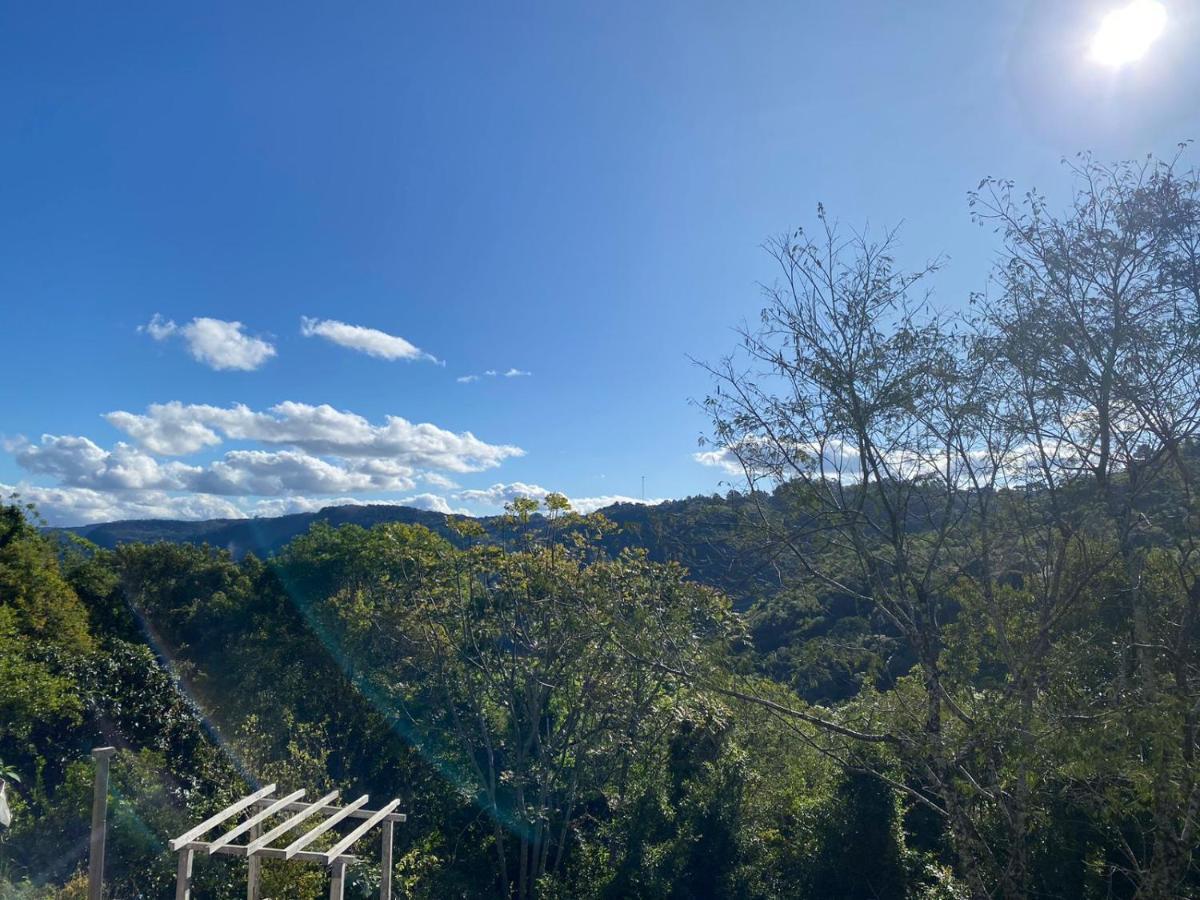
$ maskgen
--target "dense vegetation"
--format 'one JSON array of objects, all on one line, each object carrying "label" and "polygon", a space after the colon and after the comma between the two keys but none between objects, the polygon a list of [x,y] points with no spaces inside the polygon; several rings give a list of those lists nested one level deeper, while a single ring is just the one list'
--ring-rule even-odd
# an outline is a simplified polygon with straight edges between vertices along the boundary
[{"label": "dense vegetation", "polygon": [[[410,821],[398,832],[397,876],[405,897],[1200,898],[1196,832],[1200,813],[1200,504],[1200,187],[1171,164],[1100,166],[1086,157],[1073,167],[1076,191],[1063,216],[1005,183],[982,183],[973,208],[1001,237],[995,286],[966,319],[943,320],[917,294],[928,271],[900,272],[884,240],[797,231],[770,245],[781,272],[738,352],[711,366],[714,454],[746,475],[746,491],[603,516],[576,517],[561,498],[517,503],[501,518],[340,525],[318,520],[261,556],[191,543],[127,543],[106,547],[37,530],[19,505],[0,507],[0,758],[15,787],[15,824],[0,836],[0,894],[77,896],[89,797],[88,748],[102,740],[118,744],[111,867],[114,897],[169,897],[173,863],[162,849],[171,832],[259,781],[402,797]],[[320,870],[267,865],[267,897],[321,897]],[[199,865],[200,896],[237,896],[238,863]],[[352,896],[368,897],[374,869],[359,866]]]}]

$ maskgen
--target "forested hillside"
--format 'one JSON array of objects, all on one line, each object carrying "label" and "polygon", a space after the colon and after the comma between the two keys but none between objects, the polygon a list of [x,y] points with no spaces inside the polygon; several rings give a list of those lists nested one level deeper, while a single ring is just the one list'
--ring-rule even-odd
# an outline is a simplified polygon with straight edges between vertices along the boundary
[{"label": "forested hillside", "polygon": [[[648,506],[629,503],[610,506],[599,511],[620,527],[601,537],[606,548],[614,552],[631,545],[645,548],[654,560],[681,562],[698,579],[728,592],[742,608],[749,605],[758,594],[782,583],[775,567],[779,554],[746,539],[746,527],[756,512],[743,496],[732,490],[727,496],[695,497]],[[237,560],[249,553],[266,559],[316,523],[369,527],[381,523],[419,524],[454,542],[462,543],[452,524],[457,517],[404,506],[376,504],[365,506],[333,506],[318,512],[250,519],[197,521],[133,520],[80,526],[59,531],[75,534],[103,548],[112,549],[123,543],[183,542],[225,549]],[[506,521],[502,515],[476,519],[489,535],[501,539]],[[539,514],[532,522],[537,525],[542,518]]]},{"label": "forested hillside", "polygon": [[[870,654],[857,650],[847,652],[841,647],[885,626],[872,621],[863,606],[832,595],[820,601],[794,590],[802,575],[798,563],[781,543],[765,539],[759,528],[764,508],[778,512],[787,508],[785,495],[766,494],[753,499],[736,490],[723,495],[700,496],[653,505],[620,504],[598,511],[615,526],[596,536],[599,546],[613,556],[625,549],[645,549],[649,560],[681,564],[691,579],[724,592],[736,610],[747,615],[754,645],[763,655],[763,663],[775,678],[790,683],[811,702],[846,698],[856,691],[860,674],[867,668]],[[467,542],[453,525],[458,517],[400,506],[331,507],[316,513],[250,520],[224,520],[197,522],[156,520],[116,522],[64,530],[110,550],[127,543],[181,542],[224,550],[237,560],[250,553],[266,560],[316,524],[371,526],[388,523],[422,525],[460,548]],[[506,516],[475,519],[490,541],[504,543],[510,530]],[[534,531],[547,524],[539,512],[529,522]]]},{"label": "forested hillside", "polygon": [[[743,492],[578,517],[562,495],[514,502],[504,516],[482,521],[379,509],[332,510],[312,519],[129,527],[128,537],[176,537],[103,546],[34,527],[29,509],[0,507],[0,760],[14,791],[15,823],[0,835],[0,890],[17,897],[78,897],[89,797],[87,749],[100,742],[116,743],[112,896],[170,897],[173,867],[164,840],[259,782],[401,797],[409,819],[399,831],[396,875],[403,896],[547,898],[1192,898],[1200,896],[1200,556],[1200,181],[1164,162],[1101,166],[1086,156],[1071,167],[1075,192],[1063,215],[1006,183],[985,181],[972,201],[980,223],[996,228],[1001,253],[994,291],[967,317],[945,318],[926,304],[920,286],[933,268],[905,273],[893,262],[890,238],[845,237],[826,219],[769,245],[780,268],[760,321],[728,358],[710,364],[713,452],[745,476]],[[326,889],[323,871],[266,863],[265,897],[316,898]],[[241,890],[239,863],[207,861],[198,868],[198,896],[235,897]],[[350,896],[369,897],[377,868],[356,866]]]}]

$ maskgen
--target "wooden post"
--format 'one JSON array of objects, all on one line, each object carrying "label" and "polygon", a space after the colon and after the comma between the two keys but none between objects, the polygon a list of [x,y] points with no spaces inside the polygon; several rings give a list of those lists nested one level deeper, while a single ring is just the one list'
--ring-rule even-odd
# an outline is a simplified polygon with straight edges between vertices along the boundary
[{"label": "wooden post", "polygon": [[392,894],[393,860],[393,838],[394,824],[390,819],[383,822],[382,829],[381,865],[380,894],[380,900],[391,900]]},{"label": "wooden post", "polygon": [[185,848],[179,852],[179,857],[177,875],[176,900],[191,900],[192,896],[191,889],[194,852],[191,848]]},{"label": "wooden post", "polygon": [[92,817],[89,850],[89,887],[88,900],[102,900],[103,893],[104,862],[106,839],[106,828],[110,759],[117,752],[115,747],[103,747],[92,750],[92,757],[95,762],[94,787]]},{"label": "wooden post", "polygon": [[[251,855],[248,859],[247,891],[246,896],[248,900],[259,900],[261,856]],[[249,838],[251,843],[260,836],[261,826],[257,823],[250,829]]]},{"label": "wooden post", "polygon": [[344,886],[346,865],[344,861],[339,860],[333,863],[329,897],[329,900],[343,900],[344,894]]}]

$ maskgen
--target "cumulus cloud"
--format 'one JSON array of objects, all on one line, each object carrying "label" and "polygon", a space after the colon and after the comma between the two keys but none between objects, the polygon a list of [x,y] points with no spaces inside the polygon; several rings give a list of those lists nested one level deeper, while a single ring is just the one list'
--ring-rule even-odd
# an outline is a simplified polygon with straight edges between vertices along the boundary
[{"label": "cumulus cloud", "polygon": [[[525,453],[517,446],[485,442],[469,432],[457,432],[392,416],[377,424],[346,410],[288,402],[260,411],[240,404],[228,407],[171,403],[150,406],[143,414],[120,410],[106,415],[107,421],[130,437],[107,448],[86,436],[45,434],[36,443],[23,438],[5,441],[4,447],[28,474],[53,479],[54,486],[24,485],[29,498],[49,509],[56,522],[91,522],[122,518],[199,518],[281,514],[352,502],[404,503],[443,512],[464,512],[433,492],[385,501],[378,496],[414,491],[419,482],[449,492],[459,487],[446,473],[477,472],[498,466],[505,460]],[[260,445],[230,448],[221,455],[192,462],[178,459],[220,445],[228,440]]]},{"label": "cumulus cloud", "polygon": [[666,498],[648,499],[635,498],[622,495],[598,496],[600,497],[569,498],[573,509],[582,514],[588,514],[603,508],[617,504],[634,504],[652,506],[667,502]]},{"label": "cumulus cloud", "polygon": [[26,444],[15,452],[16,462],[32,474],[52,475],[64,486],[116,491],[181,491],[230,496],[275,496],[289,494],[332,494],[350,491],[397,491],[411,489],[415,485],[412,468],[388,459],[324,459],[296,451],[236,450],[205,466],[192,466],[177,462],[162,463],[155,457],[123,442],[106,451],[86,437],[44,435],[40,444]]},{"label": "cumulus cloud", "polygon": [[301,317],[301,333],[306,337],[318,336],[344,347],[361,352],[371,356],[388,360],[425,360],[437,363],[439,359],[423,351],[402,337],[394,335],[375,329],[334,320],[324,320]]},{"label": "cumulus cloud", "polygon": [[459,376],[456,381],[463,384],[472,383],[480,379],[480,375],[470,374],[471,375]]},{"label": "cumulus cloud", "polygon": [[740,475],[744,474],[743,466],[733,451],[728,447],[719,447],[715,449],[697,452],[692,454],[694,460],[700,464],[706,466],[719,468],[731,475]]},{"label": "cumulus cloud", "polygon": [[185,480],[185,489],[205,493],[222,495],[273,496],[288,494],[331,494],[352,491],[394,491],[411,489],[414,485],[410,468],[384,460],[327,460],[296,451],[239,450],[227,453],[223,458],[196,472]]},{"label": "cumulus cloud", "polygon": [[54,476],[64,485],[102,490],[177,490],[184,488],[187,478],[198,470],[180,463],[161,464],[157,459],[128,444],[119,443],[111,450],[105,450],[86,437],[43,435],[40,444],[25,442],[15,448],[14,455],[18,464],[31,473]]},{"label": "cumulus cloud", "polygon": [[175,402],[151,405],[143,415],[118,410],[105,418],[146,448],[163,455],[183,455],[220,442],[222,436],[234,440],[250,440],[268,444],[289,446],[316,455],[381,458],[416,469],[434,469],[464,473],[498,467],[505,459],[525,455],[518,446],[486,443],[468,432],[454,433],[429,423],[416,424],[397,416],[388,416],[383,425],[373,425],[365,417],[327,405],[316,406],[292,402],[278,404],[265,411],[255,411],[244,405],[221,407]]},{"label": "cumulus cloud", "polygon": [[296,496],[247,500],[237,500],[201,494],[175,494],[159,491],[110,492],[85,488],[36,486],[25,483],[15,485],[0,483],[0,497],[18,496],[22,502],[33,502],[48,524],[55,526],[92,524],[127,519],[179,519],[183,520],[242,519],[253,517],[268,517],[316,511],[330,507],[393,504],[405,502],[393,500],[367,500],[351,497],[314,497]]},{"label": "cumulus cloud", "polygon": [[423,493],[398,500],[398,504],[424,510],[446,514],[470,515],[469,511],[463,508],[452,508],[444,497],[430,493]]},{"label": "cumulus cloud", "polygon": [[504,377],[508,378],[517,377],[527,377],[532,375],[532,372],[515,368],[510,368],[504,373]]},{"label": "cumulus cloud", "polygon": [[528,484],[521,482],[514,482],[510,484],[497,483],[488,488],[482,489],[471,489],[460,491],[455,495],[457,499],[467,502],[482,505],[500,507],[518,498],[544,499],[551,491],[538,485]]},{"label": "cumulus cloud", "polygon": [[[494,508],[502,507],[518,498],[526,498],[542,500],[553,491],[538,485],[519,482],[497,483],[488,488],[462,490],[453,495],[456,499],[479,506]],[[666,501],[662,499],[650,499],[646,500],[620,495],[609,495],[594,497],[568,497],[572,507],[575,511],[586,514],[617,503],[631,503],[649,505],[656,505]]]},{"label": "cumulus cloud", "polygon": [[177,336],[184,340],[192,357],[216,370],[256,370],[277,353],[275,347],[268,341],[246,334],[244,323],[197,316],[182,327],[156,313],[148,324],[139,328],[158,342]]},{"label": "cumulus cloud", "polygon": [[19,495],[21,501],[34,503],[50,525],[76,525],[127,519],[184,519],[245,518],[248,514],[234,503],[224,499],[204,495],[172,494],[160,491],[115,492],[73,487],[44,487],[25,484],[0,484],[0,496]]},{"label": "cumulus cloud", "polygon": [[250,515],[256,517],[270,517],[303,513],[316,512],[326,508],[352,506],[390,505],[395,501],[364,500],[359,498],[349,497],[330,498],[326,497],[307,497],[299,496],[262,499],[245,505]]}]

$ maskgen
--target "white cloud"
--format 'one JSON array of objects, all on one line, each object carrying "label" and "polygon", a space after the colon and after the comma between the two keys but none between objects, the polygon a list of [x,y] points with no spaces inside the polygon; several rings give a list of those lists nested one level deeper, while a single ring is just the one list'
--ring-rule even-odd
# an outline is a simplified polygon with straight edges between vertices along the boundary
[{"label": "white cloud", "polygon": [[452,508],[444,497],[430,493],[422,493],[396,501],[397,504],[424,510],[446,514],[470,515],[469,511],[463,508]]},{"label": "white cloud", "polygon": [[229,452],[222,458],[187,479],[185,489],[209,494],[255,496],[276,496],[292,494],[331,494],[352,491],[370,492],[407,490],[414,486],[411,469],[381,460],[326,460],[295,451],[238,450]]},{"label": "white cloud", "polygon": [[198,316],[182,327],[156,313],[148,324],[139,328],[159,342],[178,335],[184,339],[193,358],[217,370],[255,370],[276,354],[275,346],[263,339],[245,334],[243,323]]},{"label": "white cloud", "polygon": [[[58,522],[91,522],[123,518],[190,518],[274,515],[353,502],[404,503],[443,512],[462,512],[437,494],[418,494],[405,499],[382,500],[378,496],[412,491],[421,482],[448,492],[459,487],[446,473],[483,471],[525,452],[517,446],[486,443],[469,432],[456,433],[428,423],[416,424],[392,415],[377,425],[359,415],[332,407],[286,402],[260,412],[243,405],[224,407],[173,402],[150,406],[142,415],[120,410],[106,415],[107,421],[134,439],[106,448],[85,436],[46,434],[36,443],[23,438],[5,441],[3,446],[27,473],[52,478],[55,486],[25,485],[24,490]],[[219,457],[194,462],[173,459],[217,446],[226,441],[252,442],[263,446],[232,448]],[[377,496],[367,501],[354,498],[361,494]]]},{"label": "white cloud", "polygon": [[351,491],[382,492],[408,490],[415,486],[412,468],[388,459],[324,459],[296,451],[234,450],[206,466],[191,466],[177,462],[163,463],[139,449],[120,442],[109,452],[85,437],[44,435],[40,444],[25,444],[14,453],[17,463],[33,474],[52,475],[64,486],[116,491],[166,490],[233,496],[276,496],[294,494],[332,494]]},{"label": "white cloud", "polygon": [[466,502],[495,507],[500,507],[518,498],[529,498],[542,501],[551,491],[538,485],[528,484],[521,482],[515,482],[510,484],[497,483],[486,489],[469,489],[458,492],[454,497]]},{"label": "white cloud", "polygon": [[577,498],[570,498],[571,506],[575,511],[585,515],[600,509],[619,503],[652,506],[667,502],[667,498],[647,499],[636,498],[620,495],[608,495],[608,496]]},{"label": "white cloud", "polygon": [[692,454],[693,459],[702,465],[720,468],[727,473],[733,475],[743,475],[744,471],[742,465],[732,450],[727,447],[721,447],[713,450],[697,452]]},{"label": "white cloud", "polygon": [[178,490],[184,487],[188,478],[198,470],[177,462],[164,464],[135,447],[120,442],[109,452],[85,437],[43,435],[40,444],[25,443],[15,448],[14,456],[18,464],[31,473],[52,475],[64,485],[102,490]]},{"label": "white cloud", "polygon": [[156,340],[161,341],[173,335],[178,331],[178,327],[173,321],[164,319],[160,314],[156,313],[152,317],[151,321],[146,326],[140,326],[138,330],[147,332]]},{"label": "white cloud", "polygon": [[433,469],[465,473],[496,467],[509,458],[525,455],[521,447],[485,443],[470,432],[454,433],[429,423],[416,424],[397,416],[388,416],[383,425],[372,425],[365,417],[327,405],[315,406],[292,402],[280,403],[266,411],[254,411],[243,405],[227,407],[175,403],[151,405],[143,415],[120,411],[108,414],[105,419],[154,452],[175,455],[191,453],[220,441],[220,435],[233,440],[252,440],[268,444],[290,446],[312,454],[386,459],[416,469]]},{"label": "white cloud", "polygon": [[483,377],[495,378],[501,376],[506,378],[523,377],[528,377],[532,375],[532,372],[513,367],[501,373],[497,370],[491,369],[484,371],[482,375],[476,374],[471,374],[460,376],[456,379],[457,382],[466,384],[478,381]]},{"label": "white cloud", "polygon": [[22,502],[32,502],[50,525],[88,524],[123,519],[180,519],[245,518],[247,513],[230,501],[205,495],[176,495],[158,491],[113,492],[83,488],[0,484],[0,495],[18,494]]},{"label": "white cloud", "polygon": [[421,350],[404,338],[375,329],[332,320],[324,320],[301,317],[301,333],[305,336],[320,336],[338,345],[365,353],[371,356],[388,360],[426,360],[439,363],[436,357]]},{"label": "white cloud", "polygon": [[[529,498],[541,501],[553,491],[538,485],[519,482],[508,483],[498,483],[484,489],[471,489],[460,491],[454,495],[456,499],[480,506],[498,508],[518,498]],[[662,499],[645,500],[621,495],[609,495],[596,497],[568,498],[574,510],[583,514],[588,514],[604,507],[619,503],[631,503],[649,505],[655,505],[666,501]]]},{"label": "white cloud", "polygon": [[307,497],[299,496],[264,499],[245,505],[249,514],[255,517],[271,517],[301,513],[316,512],[326,508],[349,506],[365,506],[390,504],[394,501],[372,501],[349,497],[330,498],[326,497]]},{"label": "white cloud", "polygon": [[160,455],[185,455],[222,442],[221,436],[190,411],[193,407],[185,407],[176,401],[166,404],[155,404],[150,407],[147,415],[138,415],[123,411],[117,411],[105,414],[104,418],[112,425],[128,435],[147,450]]},{"label": "white cloud", "polygon": [[25,483],[14,485],[0,483],[0,499],[17,494],[22,502],[32,502],[49,525],[59,526],[89,524],[127,519],[178,519],[182,520],[243,519],[250,517],[269,517],[317,511],[325,508],[343,506],[394,505],[406,501],[386,500],[364,500],[352,497],[310,497],[298,496],[248,500],[234,500],[203,494],[174,494],[158,491],[109,492],[85,488],[36,486]]},{"label": "white cloud", "polygon": [[434,472],[427,472],[420,475],[423,481],[433,486],[445,489],[456,489],[460,486],[451,479]]}]

